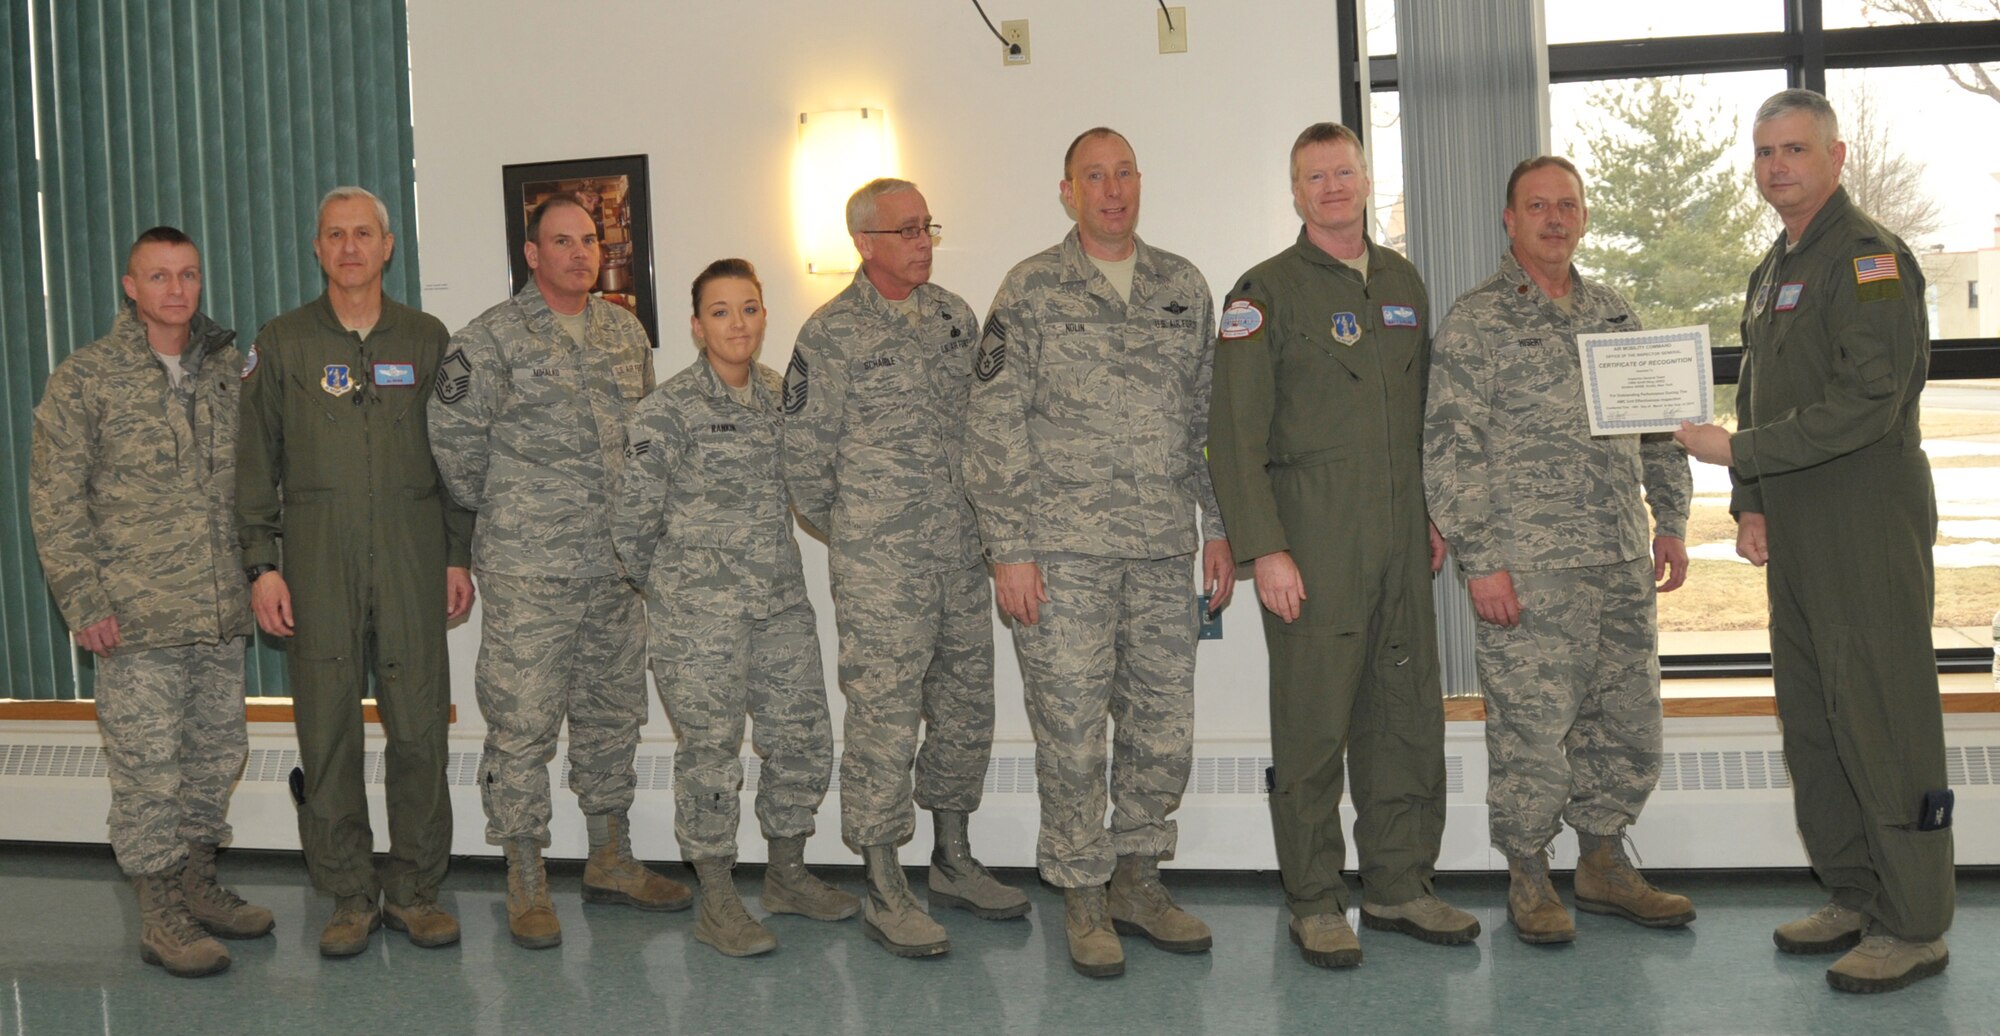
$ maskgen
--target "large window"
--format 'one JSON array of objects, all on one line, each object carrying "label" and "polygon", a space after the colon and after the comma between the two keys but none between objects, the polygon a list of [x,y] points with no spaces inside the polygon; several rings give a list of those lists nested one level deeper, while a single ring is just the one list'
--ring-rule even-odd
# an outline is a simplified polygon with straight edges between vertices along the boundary
[{"label": "large window", "polygon": [[[2000,606],[2000,307],[1979,305],[1979,284],[2000,278],[2000,133],[2000,0],[1687,0],[1671,5],[1619,5],[1590,0],[1544,0],[1552,149],[1577,161],[1590,186],[1591,232],[1576,260],[1586,273],[1619,287],[1653,327],[1706,323],[1717,350],[1719,416],[1733,415],[1739,319],[1746,276],[1778,229],[1751,180],[1749,136],[1756,103],[1789,84],[1820,90],[1835,104],[1849,149],[1843,181],[1858,203],[1907,240],[1924,266],[1934,343],[1922,422],[1939,501],[1934,639],[1944,669],[1988,665],[1993,615]],[[1688,674],[1754,671],[1769,665],[1768,612],[1762,573],[1735,557],[1727,472],[1695,464],[1695,502],[1688,538],[1694,568],[1686,589],[1660,598],[1661,651],[1669,670]],[[1368,64],[1353,70],[1373,91],[1367,125],[1350,119],[1369,141],[1376,182],[1376,234],[1386,242],[1404,226],[1393,0],[1366,0]]]}]

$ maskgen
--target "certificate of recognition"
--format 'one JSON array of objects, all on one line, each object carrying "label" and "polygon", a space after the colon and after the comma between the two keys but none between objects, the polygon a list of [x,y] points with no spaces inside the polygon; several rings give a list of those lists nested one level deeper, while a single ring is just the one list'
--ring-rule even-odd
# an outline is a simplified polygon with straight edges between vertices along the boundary
[{"label": "certificate of recognition", "polygon": [[1713,378],[1708,327],[1704,325],[1660,330],[1583,334],[1576,336],[1592,436],[1675,431],[1683,420],[1706,424],[1713,419]]}]

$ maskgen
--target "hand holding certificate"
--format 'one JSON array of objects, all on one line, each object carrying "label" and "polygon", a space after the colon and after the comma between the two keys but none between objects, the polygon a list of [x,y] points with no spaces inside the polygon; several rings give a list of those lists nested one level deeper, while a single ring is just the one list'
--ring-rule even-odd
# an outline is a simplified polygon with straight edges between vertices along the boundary
[{"label": "hand holding certificate", "polygon": [[1713,419],[1713,379],[1708,328],[1704,325],[1660,330],[1583,334],[1576,336],[1592,436],[1644,433],[1673,432],[1685,421],[1705,424]]}]

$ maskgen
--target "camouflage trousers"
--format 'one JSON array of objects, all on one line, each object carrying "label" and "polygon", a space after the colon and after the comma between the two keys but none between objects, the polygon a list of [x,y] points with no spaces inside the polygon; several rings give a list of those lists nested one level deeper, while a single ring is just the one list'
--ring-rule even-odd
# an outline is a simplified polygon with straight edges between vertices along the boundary
[{"label": "camouflage trousers", "polygon": [[1611,565],[1511,573],[1520,608],[1520,624],[1510,628],[1480,622],[1477,628],[1476,661],[1486,704],[1486,738],[1489,757],[1488,801],[1491,844],[1511,857],[1533,856],[1551,841],[1564,821],[1576,830],[1602,836],[1615,835],[1636,820],[1660,776],[1662,733],[1652,560],[1644,557]]},{"label": "camouflage trousers", "polygon": [[914,833],[914,803],[928,809],[971,813],[979,806],[990,755],[994,716],[994,665],[990,584],[983,563],[946,572],[855,572],[835,559],[832,583],[839,640],[839,683],[846,702],[840,775],[843,840],[852,848],[908,842]]},{"label": "camouflage trousers", "polygon": [[[1040,606],[1038,624],[1013,627],[1023,673],[1027,709],[1037,744],[1036,768],[1041,807],[1038,865],[1043,878],[1059,888],[1107,883],[1118,855],[1173,855],[1178,829],[1169,816],[1179,805],[1191,771],[1197,626],[1191,554],[1156,561],[1069,556],[1045,557],[1040,563],[1049,601]],[[1106,716],[1115,721],[1110,780],[1111,824],[1106,831]]]},{"label": "camouflage trousers", "polygon": [[121,869],[129,875],[151,875],[174,869],[185,858],[187,842],[222,843],[232,832],[225,818],[231,790],[247,759],[244,680],[245,638],[234,637],[218,643],[120,651],[97,661],[95,701],[113,795],[108,820],[110,841]]},{"label": "camouflage trousers", "polygon": [[675,835],[687,861],[736,856],[743,768],[740,757],[747,713],[754,724],[752,743],[761,761],[755,811],[766,839],[810,836],[815,830],[814,816],[828,789],[832,763],[831,729],[815,615],[809,603],[801,603],[765,618],[750,618],[650,602],[648,612],[656,682],[678,738],[674,767]]},{"label": "camouflage trousers", "polygon": [[646,709],[644,616],[641,595],[620,577],[569,578],[502,575],[477,572],[483,596],[481,646],[475,669],[476,698],[488,728],[479,776],[489,841],[496,844],[528,836],[547,846],[551,805],[548,769],[566,718],[569,725],[569,782],[586,816],[628,811],[637,785],[633,762]]}]

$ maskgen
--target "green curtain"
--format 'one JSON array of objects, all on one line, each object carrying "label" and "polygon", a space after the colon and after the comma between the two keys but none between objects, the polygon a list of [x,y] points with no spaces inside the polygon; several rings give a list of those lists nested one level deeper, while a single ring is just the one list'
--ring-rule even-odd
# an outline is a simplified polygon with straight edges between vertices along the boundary
[{"label": "green curtain", "polygon": [[[261,323],[319,295],[324,282],[309,249],[319,198],[332,186],[355,183],[377,193],[388,207],[399,247],[385,284],[389,295],[414,304],[419,296],[406,14],[404,0],[6,0],[9,148],[0,183],[8,192],[0,234],[7,274],[0,292],[0,331],[5,334],[6,461],[11,493],[0,563],[9,579],[4,608],[10,697],[70,697],[87,679],[72,682],[62,628],[42,586],[25,517],[28,408],[40,394],[51,352],[58,358],[106,331],[123,296],[118,283],[126,248],[140,230],[162,223],[181,227],[200,245],[205,267],[204,310],[250,345]],[[282,654],[261,643],[250,656],[249,694],[284,695]],[[30,101],[27,27],[32,20],[35,100]],[[36,280],[46,254],[47,321]],[[33,112],[39,115],[40,165],[35,166]]]}]

